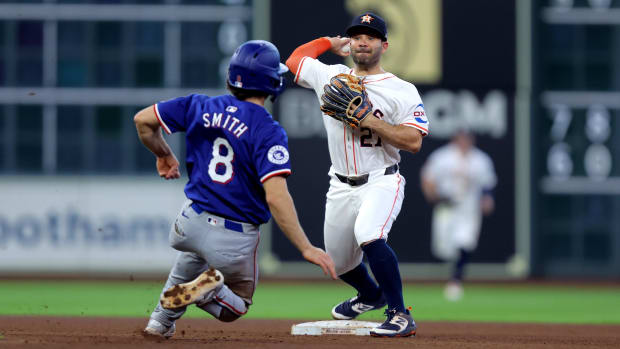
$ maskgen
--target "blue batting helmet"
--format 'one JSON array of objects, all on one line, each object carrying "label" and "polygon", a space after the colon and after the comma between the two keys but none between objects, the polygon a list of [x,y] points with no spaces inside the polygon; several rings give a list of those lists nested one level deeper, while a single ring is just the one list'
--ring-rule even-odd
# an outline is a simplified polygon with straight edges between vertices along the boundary
[{"label": "blue batting helmet", "polygon": [[262,40],[253,40],[245,43],[237,48],[230,61],[228,75],[228,83],[232,86],[241,89],[262,91],[270,95],[275,99],[284,89],[283,74],[289,70],[284,64],[280,63],[280,55],[278,50],[272,43]]}]

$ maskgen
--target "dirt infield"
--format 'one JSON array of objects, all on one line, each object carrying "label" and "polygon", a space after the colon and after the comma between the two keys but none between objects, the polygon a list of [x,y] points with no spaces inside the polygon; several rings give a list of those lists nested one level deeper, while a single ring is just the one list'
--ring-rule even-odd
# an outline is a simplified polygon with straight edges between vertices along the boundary
[{"label": "dirt infield", "polygon": [[232,348],[388,348],[421,347],[446,348],[592,348],[620,348],[620,326],[513,324],[452,323],[420,322],[417,337],[392,339],[350,336],[290,336],[290,327],[297,321],[287,320],[258,320],[242,319],[233,323],[221,323],[213,320],[183,319],[178,322],[177,333],[171,340],[156,340],[145,338],[140,333],[147,319],[123,318],[73,318],[51,317],[0,317],[0,348],[85,348],[89,347],[132,348],[176,348],[215,347],[219,349]]}]

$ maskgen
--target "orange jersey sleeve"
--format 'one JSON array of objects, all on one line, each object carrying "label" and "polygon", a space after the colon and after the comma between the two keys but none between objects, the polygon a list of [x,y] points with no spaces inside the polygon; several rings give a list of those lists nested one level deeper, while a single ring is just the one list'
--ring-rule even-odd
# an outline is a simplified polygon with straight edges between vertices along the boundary
[{"label": "orange jersey sleeve", "polygon": [[293,74],[297,75],[298,71],[299,65],[303,57],[307,57],[316,58],[331,48],[331,43],[325,36],[307,43],[300,46],[295,49],[285,63]]}]

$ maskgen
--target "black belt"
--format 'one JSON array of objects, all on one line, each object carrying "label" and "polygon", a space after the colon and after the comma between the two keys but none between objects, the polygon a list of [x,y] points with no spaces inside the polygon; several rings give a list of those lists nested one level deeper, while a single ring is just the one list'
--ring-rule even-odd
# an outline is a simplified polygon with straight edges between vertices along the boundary
[{"label": "black belt", "polygon": [[[347,183],[351,186],[358,186],[366,184],[368,182],[369,174],[359,175],[361,176],[345,176],[335,173],[336,177],[343,183]],[[395,174],[399,168],[398,164],[395,164],[385,169],[384,175],[388,175]]]}]

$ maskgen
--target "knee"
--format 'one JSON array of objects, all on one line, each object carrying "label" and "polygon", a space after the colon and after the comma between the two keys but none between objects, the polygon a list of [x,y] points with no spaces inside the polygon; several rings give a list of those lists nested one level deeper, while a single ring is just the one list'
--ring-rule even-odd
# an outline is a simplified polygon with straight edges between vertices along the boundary
[{"label": "knee", "polygon": [[381,227],[376,227],[360,220],[355,224],[354,233],[355,241],[357,245],[361,247],[370,243],[377,240],[382,240],[384,235],[381,231]]},{"label": "knee", "polygon": [[361,243],[360,246],[362,249],[367,245],[376,241],[380,239],[374,239],[364,242]]},{"label": "knee", "polygon": [[225,322],[232,322],[240,318],[242,316],[233,312],[226,308],[222,307],[222,309],[218,318],[220,321]]},{"label": "knee", "polygon": [[356,251],[350,252],[346,252],[340,251],[340,253],[336,253],[330,254],[334,262],[334,264],[337,275],[343,274],[355,268],[362,262],[363,256],[361,249],[356,249]]},{"label": "knee", "polygon": [[338,276],[345,274],[354,269],[362,262],[362,258],[359,258],[359,260],[355,259],[354,260],[344,261],[341,263],[335,263],[335,269]]}]

